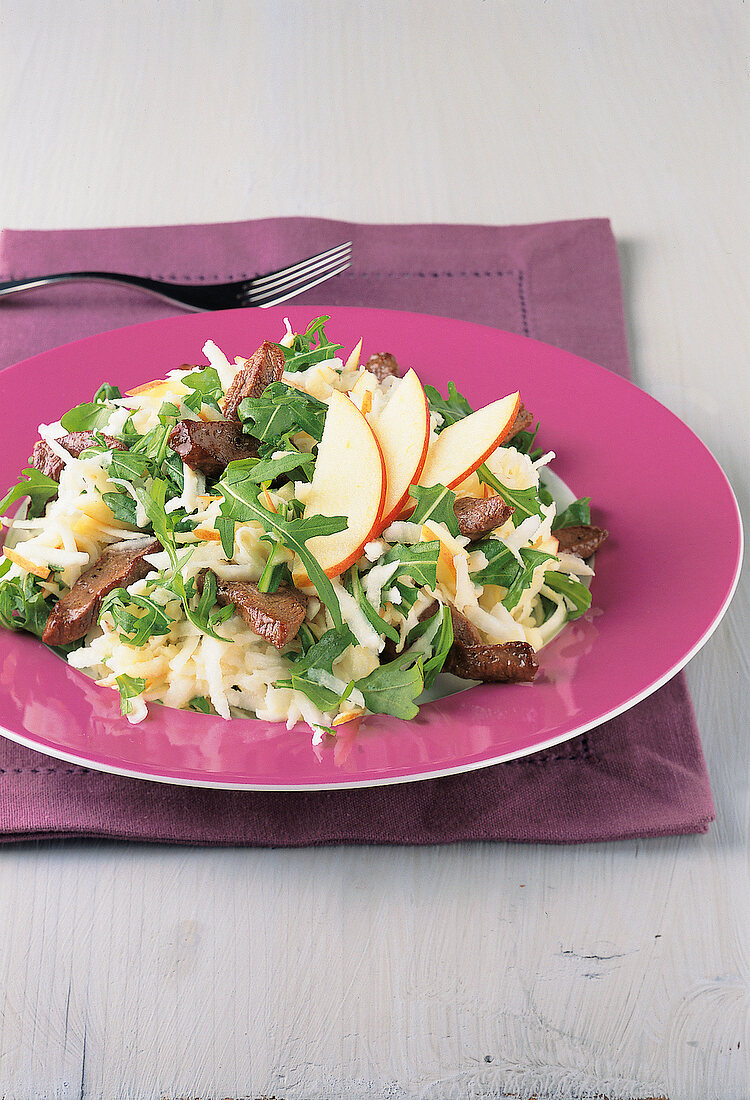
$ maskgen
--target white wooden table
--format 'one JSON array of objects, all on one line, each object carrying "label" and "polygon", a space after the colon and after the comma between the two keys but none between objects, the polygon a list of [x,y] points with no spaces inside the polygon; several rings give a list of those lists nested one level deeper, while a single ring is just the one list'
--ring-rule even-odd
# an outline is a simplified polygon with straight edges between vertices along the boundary
[{"label": "white wooden table", "polygon": [[[292,1100],[341,1097],[447,1100],[497,1097],[736,1100],[750,1098],[750,885],[748,879],[748,583],[744,581],[722,626],[688,670],[719,816],[708,836],[568,848],[472,844],[441,849],[197,850],[104,843],[29,845],[0,849],[0,1098],[139,1098],[272,1096]],[[694,427],[723,465],[748,509],[748,83],[749,12],[738,0],[315,0],[0,0],[0,223],[15,228],[209,221],[303,213],[368,221],[530,222],[608,214],[621,243],[635,380]]]}]

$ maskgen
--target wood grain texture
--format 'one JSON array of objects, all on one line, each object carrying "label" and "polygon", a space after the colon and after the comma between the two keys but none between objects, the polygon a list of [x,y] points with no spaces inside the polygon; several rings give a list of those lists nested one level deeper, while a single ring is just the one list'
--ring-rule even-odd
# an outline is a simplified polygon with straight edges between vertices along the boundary
[{"label": "wood grain texture", "polygon": [[[95,843],[24,845],[0,851],[0,1098],[144,1100],[265,1096],[288,1100],[462,1100],[469,1099],[749,1100],[750,1094],[750,971],[748,582],[743,579],[732,609],[688,670],[719,817],[707,836],[568,848],[479,844],[432,850],[208,851]],[[196,2],[0,0],[0,223],[17,228],[196,221],[306,214],[374,221],[527,222],[608,214],[621,245],[634,377],[696,430],[726,469],[747,516],[749,451],[747,140],[747,14],[744,5],[717,0],[529,3],[518,0],[363,0],[200,0]]]}]

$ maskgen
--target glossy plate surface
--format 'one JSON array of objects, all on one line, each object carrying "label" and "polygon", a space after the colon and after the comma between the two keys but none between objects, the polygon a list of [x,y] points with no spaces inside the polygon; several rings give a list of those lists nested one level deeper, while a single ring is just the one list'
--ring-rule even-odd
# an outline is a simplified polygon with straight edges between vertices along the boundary
[{"label": "glossy plate surface", "polygon": [[[250,355],[264,338],[280,339],[285,315],[297,331],[320,313],[331,314],[327,334],[348,352],[362,335],[365,355],[386,350],[443,392],[452,379],[475,408],[516,389],[541,424],[537,443],[558,456],[552,467],[576,495],[592,497],[594,522],[611,530],[610,539],[598,556],[592,611],[566,629],[540,653],[540,671],[534,685],[482,685],[425,705],[413,722],[373,716],[352,735],[345,725],[336,741],[313,748],[309,730],[250,720],[233,721],[151,705],[148,719],[135,727],[120,716],[117,693],[97,686],[31,637],[0,630],[0,733],[44,753],[106,771],[188,785],[256,789],[315,789],[397,782],[462,771],[511,759],[572,737],[633,706],[676,674],[707,640],[725,611],[737,582],[743,546],[738,508],[724,473],[694,433],[655,400],[612,373],[559,349],[494,329],[431,316],[368,309],[292,307],[191,315],[116,330],[47,352],[0,373],[0,406],[14,413],[6,421],[0,468],[0,487],[14,484],[32,449],[39,423],[56,421],[68,408],[89,399],[104,380],[127,390],[185,363],[203,363],[203,342],[212,338],[230,358]],[[705,531],[711,531],[710,568],[705,568]],[[701,500],[700,523],[696,523],[695,501]]]}]

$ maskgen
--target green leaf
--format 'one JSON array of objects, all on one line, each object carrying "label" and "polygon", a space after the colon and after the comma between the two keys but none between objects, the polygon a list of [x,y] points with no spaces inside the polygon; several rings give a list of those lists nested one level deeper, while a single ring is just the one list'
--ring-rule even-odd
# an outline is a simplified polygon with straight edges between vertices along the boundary
[{"label": "green leaf", "polygon": [[257,484],[270,482],[282,475],[298,469],[304,470],[307,474],[314,468],[315,460],[313,455],[293,448],[277,452],[275,458],[257,459],[251,458],[238,460],[229,464],[244,475],[244,480]]},{"label": "green leaf", "polygon": [[[433,638],[431,644],[432,655],[424,663],[423,670],[425,690],[430,687],[439,673],[442,669],[454,639],[453,625],[450,610],[447,605],[443,605],[436,614],[441,620],[437,634]],[[434,617],[426,622],[428,626],[434,621]]]},{"label": "green leaf", "polygon": [[403,601],[399,604],[393,603],[393,608],[405,617],[418,598],[420,589],[404,580],[396,578],[392,583],[390,587],[395,587],[400,593]]},{"label": "green leaf", "polygon": [[103,383],[96,392],[92,400],[95,403],[111,402],[122,399],[122,395],[119,387],[111,385],[107,383]]},{"label": "green leaf", "polygon": [[409,576],[419,585],[434,588],[437,578],[437,565],[440,547],[440,542],[436,540],[410,545],[395,543],[378,564],[385,565],[398,560],[399,565],[394,576]]},{"label": "green leaf", "polygon": [[576,500],[559,514],[555,518],[552,525],[553,530],[564,527],[583,525],[589,525],[591,521],[590,510],[590,497],[584,497]]},{"label": "green leaf", "polygon": [[325,315],[312,320],[304,334],[296,334],[289,348],[282,346],[285,357],[285,371],[289,373],[295,373],[306,369],[315,363],[333,358],[343,345],[331,343],[325,335],[324,326],[330,318]]},{"label": "green leaf", "polygon": [[539,489],[533,486],[523,490],[511,489],[505,486],[489,469],[485,463],[479,467],[477,472],[481,481],[489,485],[508,504],[514,507],[512,518],[513,526],[517,527],[523,521],[531,516],[542,516],[542,503],[539,497]]},{"label": "green leaf", "polygon": [[429,487],[414,485],[410,487],[409,496],[417,502],[414,512],[409,518],[410,522],[417,524],[423,523],[427,520],[443,523],[453,536],[458,536],[460,531],[454,508],[456,496],[451,490],[439,484]]},{"label": "green leaf", "polygon": [[47,603],[42,592],[37,586],[36,580],[30,573],[23,578],[10,578],[0,582],[0,624],[7,629],[18,631],[25,631],[41,637],[51,610],[51,605]]},{"label": "green leaf", "polygon": [[67,432],[74,432],[99,429],[105,426],[113,410],[111,406],[100,402],[86,402],[78,405],[64,414],[61,419],[61,423]]},{"label": "green leaf", "polygon": [[149,486],[133,484],[134,492],[145,511],[153,529],[154,534],[164,548],[169,553],[175,569],[177,548],[175,538],[175,528],[177,521],[177,513],[166,513],[165,506],[168,490],[167,482],[162,479],[156,478],[151,481]]},{"label": "green leaf", "polygon": [[524,548],[520,550],[520,555],[523,560],[523,567],[519,566],[506,595],[502,601],[503,606],[510,611],[517,605],[524,591],[530,586],[535,568],[545,561],[553,559],[554,555],[531,549]]},{"label": "green leaf", "polygon": [[114,679],[120,694],[122,715],[128,715],[132,710],[132,699],[140,695],[144,692],[146,685],[145,679],[138,677],[133,677],[127,674],[123,674]]},{"label": "green leaf", "polygon": [[153,636],[162,636],[169,633],[173,620],[166,613],[163,607],[145,595],[132,594],[122,587],[111,591],[105,598],[102,604],[100,616],[106,612],[112,616],[115,628],[122,641],[126,644],[135,647],[141,647]]},{"label": "green leaf", "polygon": [[360,575],[356,564],[351,567],[349,574],[349,590],[372,627],[378,634],[383,635],[395,642],[399,641],[400,633],[379,615],[367,598],[363,588]]},{"label": "green leaf", "polygon": [[181,572],[177,569],[169,586],[181,599],[186,617],[203,633],[217,640],[228,641],[226,637],[216,632],[215,628],[235,613],[234,605],[230,604],[215,611],[213,609],[216,603],[216,578],[212,571],[206,572],[202,593],[196,607],[190,606],[196,594],[195,581],[191,578],[186,586]]},{"label": "green leaf", "polygon": [[152,467],[152,462],[145,454],[134,451],[124,451],[114,450],[108,471],[110,478],[117,478],[131,482],[148,475]]},{"label": "green leaf", "polygon": [[238,412],[245,431],[261,442],[277,441],[291,433],[304,430],[319,442],[322,437],[327,408],[325,403],[300,390],[294,388],[283,382],[278,381],[270,383],[259,398],[244,398],[239,407]]},{"label": "green leaf", "polygon": [[457,420],[463,419],[474,411],[465,397],[457,391],[454,383],[451,380],[448,384],[448,398],[444,399],[437,389],[427,384],[424,388],[431,412],[438,413],[443,419],[443,423],[437,429],[438,433]]},{"label": "green leaf", "polygon": [[127,492],[102,493],[102,499],[112,512],[115,518],[119,521],[135,527],[137,524],[136,520],[137,506],[135,501]]},{"label": "green leaf", "polygon": [[557,571],[547,571],[545,575],[545,584],[554,591],[564,596],[573,606],[568,608],[567,619],[572,620],[578,618],[586,612],[591,605],[592,598],[589,589],[578,580]]},{"label": "green leaf", "polygon": [[488,565],[470,575],[474,583],[485,585],[489,584],[498,585],[509,588],[520,567],[517,559],[508,547],[498,539],[488,538],[475,542],[472,546],[472,551],[481,551],[487,559]]},{"label": "green leaf", "polygon": [[539,429],[539,424],[538,422],[532,431],[522,431],[517,433],[507,441],[507,445],[509,445],[521,453],[528,454],[533,460],[541,456],[542,451],[539,449],[533,450],[533,444]]},{"label": "green leaf", "polygon": [[331,673],[334,661],[344,653],[349,646],[357,644],[356,639],[349,628],[345,624],[337,628],[330,629],[294,663],[294,673],[298,675],[312,668],[319,668]]},{"label": "green leaf", "polygon": [[232,560],[234,553],[235,520],[225,516],[221,515],[216,518],[214,525],[220,536],[222,548],[224,555],[227,560]]},{"label": "green leaf", "polygon": [[188,702],[188,709],[205,714],[211,714],[215,712],[208,698],[204,696],[195,696]]},{"label": "green leaf", "polygon": [[340,695],[334,691],[314,681],[306,674],[299,675],[293,674],[288,679],[277,681],[274,686],[280,688],[290,688],[301,692],[307,696],[320,711],[329,712],[338,709],[340,702],[347,694]]},{"label": "green leaf", "polygon": [[257,486],[236,475],[231,463],[217,487],[224,497],[220,510],[221,516],[239,522],[254,520],[260,522],[265,531],[274,535],[289,549],[298,555],[319,597],[328,609],[336,626],[341,626],[343,621],[337,597],[330,581],[315,557],[305,544],[311,538],[336,533],[345,529],[347,525],[346,517],[313,516],[288,520],[279,513],[275,513],[261,505],[257,497]]},{"label": "green leaf", "polygon": [[272,593],[276,591],[284,574],[289,572],[285,562],[277,562],[277,556],[280,544],[271,535],[266,535],[262,538],[271,543],[271,550],[258,583],[259,592]]},{"label": "green leaf", "polygon": [[0,514],[5,514],[12,504],[25,498],[30,498],[29,517],[33,518],[42,514],[48,501],[56,496],[59,486],[56,481],[32,467],[22,470],[22,477],[16,485],[10,489],[0,503]]},{"label": "green leaf", "polygon": [[412,654],[403,654],[390,663],[380,666],[367,676],[357,681],[354,685],[363,695],[367,709],[374,713],[385,714],[404,719],[413,719],[419,711],[414,701],[424,689],[424,681],[421,655],[415,662]]},{"label": "green leaf", "polygon": [[182,378],[183,384],[193,392],[184,398],[182,404],[198,413],[203,403],[220,412],[220,403],[224,393],[218,373],[212,366],[205,366]]}]

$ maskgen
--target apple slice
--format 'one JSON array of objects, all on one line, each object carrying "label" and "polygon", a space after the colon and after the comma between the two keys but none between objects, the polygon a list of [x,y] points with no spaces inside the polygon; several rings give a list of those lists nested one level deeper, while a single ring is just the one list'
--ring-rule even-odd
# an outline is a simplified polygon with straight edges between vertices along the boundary
[{"label": "apple slice", "polygon": [[[306,502],[305,515],[347,516],[348,526],[343,531],[310,539],[306,545],[319,562],[327,576],[336,577],[358,560],[366,543],[372,539],[381,519],[386,496],[386,469],[382,453],[374,432],[363,415],[345,394],[334,390],[330,396],[323,435],[320,443],[312,482]],[[305,584],[306,578],[301,571],[294,577],[295,583]]]},{"label": "apple slice", "polygon": [[418,484],[427,458],[430,438],[430,415],[428,402],[420,380],[412,369],[396,385],[390,399],[377,416],[370,416],[369,421],[378,440],[385,460],[387,482],[386,501],[378,533],[385,529],[402,511],[408,500],[410,485]]},{"label": "apple slice", "polygon": [[168,390],[169,386],[168,380],[157,379],[142,384],[126,392],[126,396],[138,396],[143,394],[150,393],[154,396],[161,396]]},{"label": "apple slice", "polygon": [[378,383],[375,377],[371,372],[363,371],[352,388],[348,392],[351,399],[364,415],[368,415],[372,407],[372,397],[375,390],[378,389]]},{"label": "apple slice", "polygon": [[430,447],[419,482],[423,487],[439,484],[452,488],[458,485],[477,469],[500,444],[514,421],[520,404],[519,392],[495,401],[445,428]]}]

